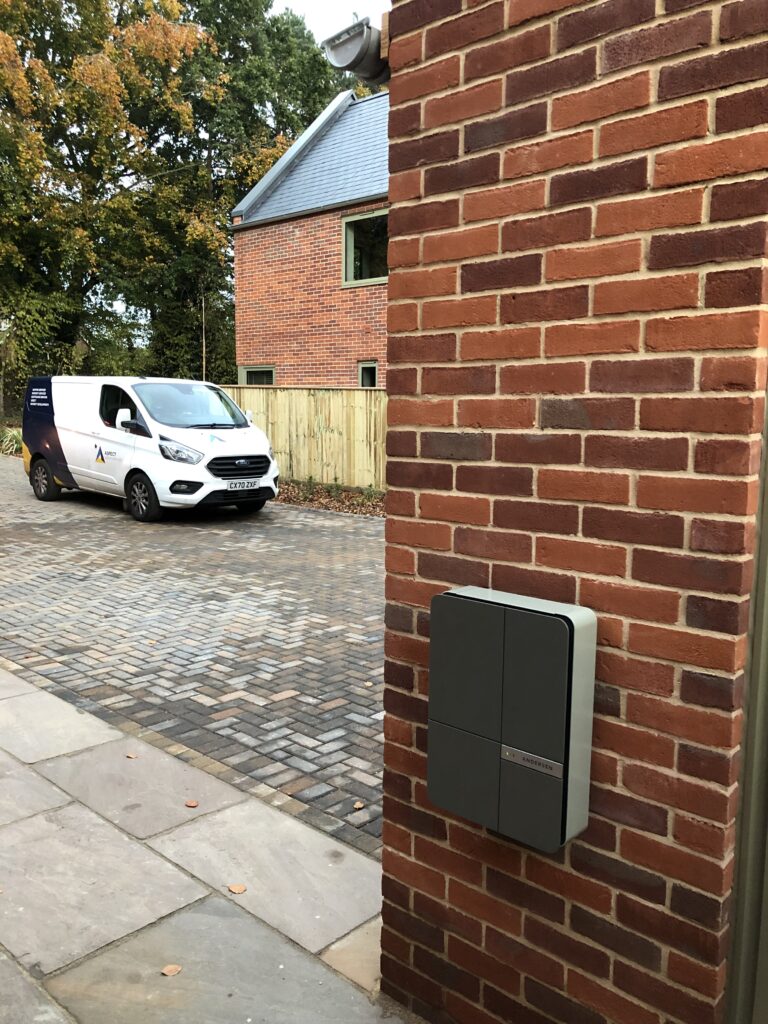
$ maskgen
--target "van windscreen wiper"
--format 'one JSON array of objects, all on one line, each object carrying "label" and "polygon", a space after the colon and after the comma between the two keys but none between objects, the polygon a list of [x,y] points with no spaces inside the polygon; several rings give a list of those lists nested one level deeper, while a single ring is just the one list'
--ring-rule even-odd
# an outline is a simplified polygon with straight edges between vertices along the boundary
[{"label": "van windscreen wiper", "polygon": [[234,429],[234,424],[230,423],[203,423],[201,424],[197,424],[189,425],[188,429]]}]

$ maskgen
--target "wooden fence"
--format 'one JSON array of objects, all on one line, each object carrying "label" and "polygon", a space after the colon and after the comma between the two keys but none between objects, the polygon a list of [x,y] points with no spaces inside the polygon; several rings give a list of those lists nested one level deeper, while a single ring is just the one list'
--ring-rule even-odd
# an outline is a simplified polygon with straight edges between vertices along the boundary
[{"label": "wooden fence", "polygon": [[243,410],[252,412],[254,423],[265,431],[273,447],[283,478],[305,480],[311,478],[320,483],[385,489],[386,392],[375,389],[331,389],[228,386],[223,388]]}]

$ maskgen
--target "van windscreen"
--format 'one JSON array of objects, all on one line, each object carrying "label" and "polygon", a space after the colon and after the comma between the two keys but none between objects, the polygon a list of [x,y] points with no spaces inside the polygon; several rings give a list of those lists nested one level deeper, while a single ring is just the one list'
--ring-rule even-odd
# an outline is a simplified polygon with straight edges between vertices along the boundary
[{"label": "van windscreen", "polygon": [[247,427],[249,422],[233,401],[217,387],[203,383],[189,382],[135,383],[134,389],[153,419],[164,425],[182,428],[230,429]]}]

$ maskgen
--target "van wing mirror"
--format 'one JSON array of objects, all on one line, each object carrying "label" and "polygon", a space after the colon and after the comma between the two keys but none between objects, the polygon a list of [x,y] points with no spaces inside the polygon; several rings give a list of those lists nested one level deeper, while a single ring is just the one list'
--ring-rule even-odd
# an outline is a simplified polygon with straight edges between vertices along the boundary
[{"label": "van wing mirror", "polygon": [[245,413],[246,419],[249,424],[253,424],[253,415],[252,411],[248,410]]},{"label": "van wing mirror", "polygon": [[129,409],[127,408],[120,408],[117,413],[115,422],[118,429],[127,430],[131,430],[131,425],[135,422]]}]

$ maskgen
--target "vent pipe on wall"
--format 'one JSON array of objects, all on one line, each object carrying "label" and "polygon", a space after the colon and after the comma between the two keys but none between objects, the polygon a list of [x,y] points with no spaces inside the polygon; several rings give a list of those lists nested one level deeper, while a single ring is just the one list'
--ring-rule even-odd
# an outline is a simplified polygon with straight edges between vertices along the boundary
[{"label": "vent pipe on wall", "polygon": [[330,64],[337,69],[351,72],[368,85],[382,85],[390,79],[390,69],[388,63],[382,56],[382,33],[370,24],[370,19],[367,17],[320,43]]}]

